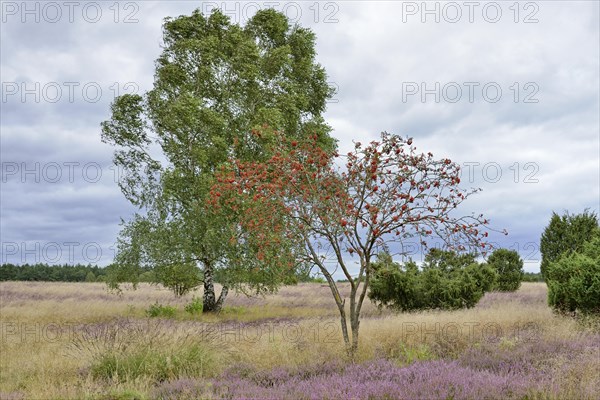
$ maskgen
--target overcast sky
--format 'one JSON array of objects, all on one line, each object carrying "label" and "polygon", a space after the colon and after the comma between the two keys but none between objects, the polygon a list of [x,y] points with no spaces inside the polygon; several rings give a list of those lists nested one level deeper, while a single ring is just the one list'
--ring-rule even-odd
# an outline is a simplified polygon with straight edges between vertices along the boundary
[{"label": "overcast sky", "polygon": [[318,61],[326,68],[331,84],[339,90],[325,114],[342,152],[351,147],[353,139],[365,142],[376,138],[382,130],[412,137],[419,150],[450,158],[464,166],[463,184],[484,189],[464,204],[464,211],[484,212],[495,227],[508,229],[510,236],[492,238],[501,245],[520,251],[528,271],[539,271],[539,238],[553,211],[582,212],[586,207],[597,213],[600,206],[600,66],[599,9],[597,1],[472,2],[342,1],[320,2],[221,2],[175,1],[39,2],[1,1],[1,138],[2,186],[0,198],[2,262],[88,263],[105,265],[112,260],[120,218],[128,219],[137,210],[126,201],[115,182],[115,171],[111,168],[112,148],[100,142],[100,122],[109,118],[109,105],[117,94],[147,91],[153,84],[154,61],[160,53],[162,18],[187,14],[198,8],[207,13],[219,6],[242,25],[258,8],[274,7],[317,34]]}]

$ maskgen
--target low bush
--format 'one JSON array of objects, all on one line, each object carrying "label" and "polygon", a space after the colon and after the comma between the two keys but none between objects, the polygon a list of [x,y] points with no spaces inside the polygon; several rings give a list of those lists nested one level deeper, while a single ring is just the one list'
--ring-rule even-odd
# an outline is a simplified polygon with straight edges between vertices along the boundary
[{"label": "low bush", "polygon": [[517,252],[513,250],[503,249],[497,249],[487,258],[487,264],[495,270],[497,274],[496,283],[495,281],[494,289],[500,291],[516,291],[520,287],[524,272],[523,269],[523,261]]},{"label": "low bush", "polygon": [[415,346],[409,346],[401,343],[398,349],[392,349],[392,352],[390,354],[390,358],[394,358],[398,359],[401,363],[405,365],[409,365],[416,361],[430,360],[435,359],[435,356],[427,345],[423,344]]},{"label": "low bush", "polygon": [[459,255],[453,252],[432,249],[426,257],[421,271],[412,260],[403,265],[393,262],[390,254],[381,254],[373,267],[374,273],[371,283],[369,297],[380,306],[385,306],[405,311],[428,309],[456,309],[473,307],[485,293],[491,289],[496,277],[495,271],[489,266],[476,263],[474,255],[466,254]]},{"label": "low bush", "polygon": [[172,306],[168,306],[162,305],[157,302],[157,303],[151,305],[146,311],[146,315],[149,317],[164,317],[169,318],[174,317],[176,312],[176,308]]},{"label": "low bush", "polygon": [[203,309],[203,302],[201,298],[198,298],[194,296],[191,302],[189,303],[184,307],[185,311],[193,315],[200,314],[202,313]]},{"label": "low bush", "polygon": [[540,243],[541,263],[540,267],[542,275],[547,278],[547,270],[550,263],[557,262],[565,253],[580,252],[587,241],[592,237],[600,232],[600,228],[597,215],[586,209],[583,213],[577,214],[571,214],[567,211],[561,216],[553,212],[552,216],[548,225],[545,229],[541,237]]},{"label": "low bush", "polygon": [[546,273],[546,279],[548,287],[548,297],[549,305],[558,311],[565,312],[580,312],[586,314],[592,313],[596,314],[600,313],[600,234],[596,234],[591,240],[585,243],[581,251],[563,254],[556,262],[549,262]]}]

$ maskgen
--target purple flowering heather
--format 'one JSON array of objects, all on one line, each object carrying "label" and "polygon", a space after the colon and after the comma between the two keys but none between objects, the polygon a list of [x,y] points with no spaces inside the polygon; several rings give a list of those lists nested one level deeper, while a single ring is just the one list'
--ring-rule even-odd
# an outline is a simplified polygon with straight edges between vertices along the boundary
[{"label": "purple flowering heather", "polygon": [[600,377],[580,382],[574,387],[563,387],[561,382],[569,382],[565,377],[581,375],[581,371],[598,369],[600,365],[600,335],[584,335],[566,339],[552,339],[545,341],[519,342],[512,344],[484,343],[467,351],[456,360],[419,361],[403,368],[388,360],[381,359],[361,364],[344,364],[340,361],[292,368],[276,368],[266,371],[256,371],[251,365],[241,364],[232,367],[215,380],[184,380],[163,384],[155,393],[156,399],[186,399],[196,397],[238,399],[362,399],[492,399],[557,398],[573,397],[584,399],[597,399],[600,391]]},{"label": "purple flowering heather", "polygon": [[[403,399],[493,399],[522,398],[536,388],[526,378],[513,374],[499,375],[486,371],[477,371],[463,367],[458,362],[440,360],[415,363],[402,369],[388,360],[378,360],[370,363],[349,365],[345,368],[338,365],[326,365],[321,367],[322,371],[315,375],[294,373],[280,369],[252,374],[246,372],[239,375],[230,372],[218,380],[213,381],[211,386],[205,385],[204,396],[221,398],[238,399]],[[185,389],[172,383],[162,386],[156,393],[156,399],[183,399],[192,387],[199,387],[200,383],[185,382]]]}]

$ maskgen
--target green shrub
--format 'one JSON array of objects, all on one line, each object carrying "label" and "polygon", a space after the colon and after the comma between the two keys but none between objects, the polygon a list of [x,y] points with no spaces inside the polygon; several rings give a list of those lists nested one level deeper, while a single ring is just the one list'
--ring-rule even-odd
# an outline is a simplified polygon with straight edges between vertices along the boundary
[{"label": "green shrub", "polygon": [[164,306],[158,303],[156,303],[151,305],[146,311],[146,315],[149,317],[164,317],[169,318],[174,317],[176,312],[176,308],[172,306]]},{"label": "green shrub", "polygon": [[402,310],[408,310],[419,309],[423,303],[422,294],[422,289],[418,277],[419,273],[417,265],[411,261],[403,265],[393,262],[392,257],[386,253],[380,253],[376,262],[372,264],[373,270],[373,274],[370,284],[369,298],[375,301],[380,306],[386,306]]},{"label": "green shrub", "polygon": [[555,309],[563,312],[600,313],[600,234],[596,234],[591,240],[584,244],[583,248],[580,252],[566,253],[556,261],[548,264],[546,274],[546,279],[548,287],[548,297],[549,305]]},{"label": "green shrub", "polygon": [[494,289],[500,291],[515,291],[520,287],[524,272],[523,269],[523,261],[517,252],[513,250],[503,249],[497,249],[487,258],[487,264],[495,270],[497,274],[496,283],[495,281]]},{"label": "green shrub", "polygon": [[498,278],[497,272],[491,267],[489,265],[476,263],[470,263],[465,269],[465,273],[470,276],[474,279],[475,289],[483,294],[493,289],[495,285]]},{"label": "green shrub", "polygon": [[390,355],[399,359],[403,364],[407,365],[411,364],[416,361],[420,361],[436,359],[434,355],[426,344],[421,344],[414,346],[409,346],[401,343],[396,353],[395,349],[392,349],[392,353]]},{"label": "green shrub", "polygon": [[403,265],[393,262],[389,254],[381,254],[373,267],[374,271],[369,294],[369,298],[375,301],[380,307],[385,306],[405,311],[428,309],[455,309],[472,307],[478,302],[485,292],[490,290],[496,278],[496,274],[492,268],[486,265],[481,265],[475,262],[475,256],[467,254],[459,255],[453,252],[434,249],[426,257],[422,271],[412,260]]},{"label": "green shrub", "polygon": [[548,226],[545,228],[540,240],[540,251],[542,258],[540,267],[542,275],[547,276],[546,270],[550,263],[558,261],[564,253],[576,252],[582,250],[583,244],[600,231],[597,215],[586,210],[581,214],[569,214],[567,211],[563,216],[553,213]]},{"label": "green shrub", "polygon": [[94,273],[90,271],[90,272],[87,273],[85,278],[85,282],[96,282],[96,277]]},{"label": "green shrub", "polygon": [[191,314],[201,314],[203,310],[203,300],[194,296],[191,302],[189,303],[184,307],[185,311]]}]

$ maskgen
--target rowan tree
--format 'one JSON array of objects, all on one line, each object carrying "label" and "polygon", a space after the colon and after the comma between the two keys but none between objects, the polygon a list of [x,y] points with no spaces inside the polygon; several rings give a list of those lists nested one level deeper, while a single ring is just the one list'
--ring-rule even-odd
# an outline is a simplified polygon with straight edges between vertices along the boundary
[{"label": "rowan tree", "polygon": [[[301,245],[296,258],[315,265],[327,281],[339,311],[343,338],[349,354],[353,355],[357,349],[361,311],[367,292],[377,254],[416,238],[425,246],[433,237],[441,238],[449,248],[458,251],[482,251],[492,247],[484,243],[489,231],[488,222],[482,215],[456,216],[456,208],[478,189],[466,190],[460,188],[460,166],[449,159],[435,159],[432,153],[418,153],[410,138],[406,139],[383,132],[380,141],[374,141],[365,146],[356,142],[353,150],[343,157],[316,146],[317,135],[305,141],[290,140],[281,135],[277,136],[273,156],[265,162],[232,161],[233,167],[222,169],[211,191],[211,205],[225,213],[233,209],[245,209],[239,219],[240,227],[254,238],[258,246],[268,246],[274,225],[286,233],[288,239]],[[333,275],[338,271],[349,281],[350,294],[344,297]],[[358,265],[355,275],[351,266],[355,261]]]}]

